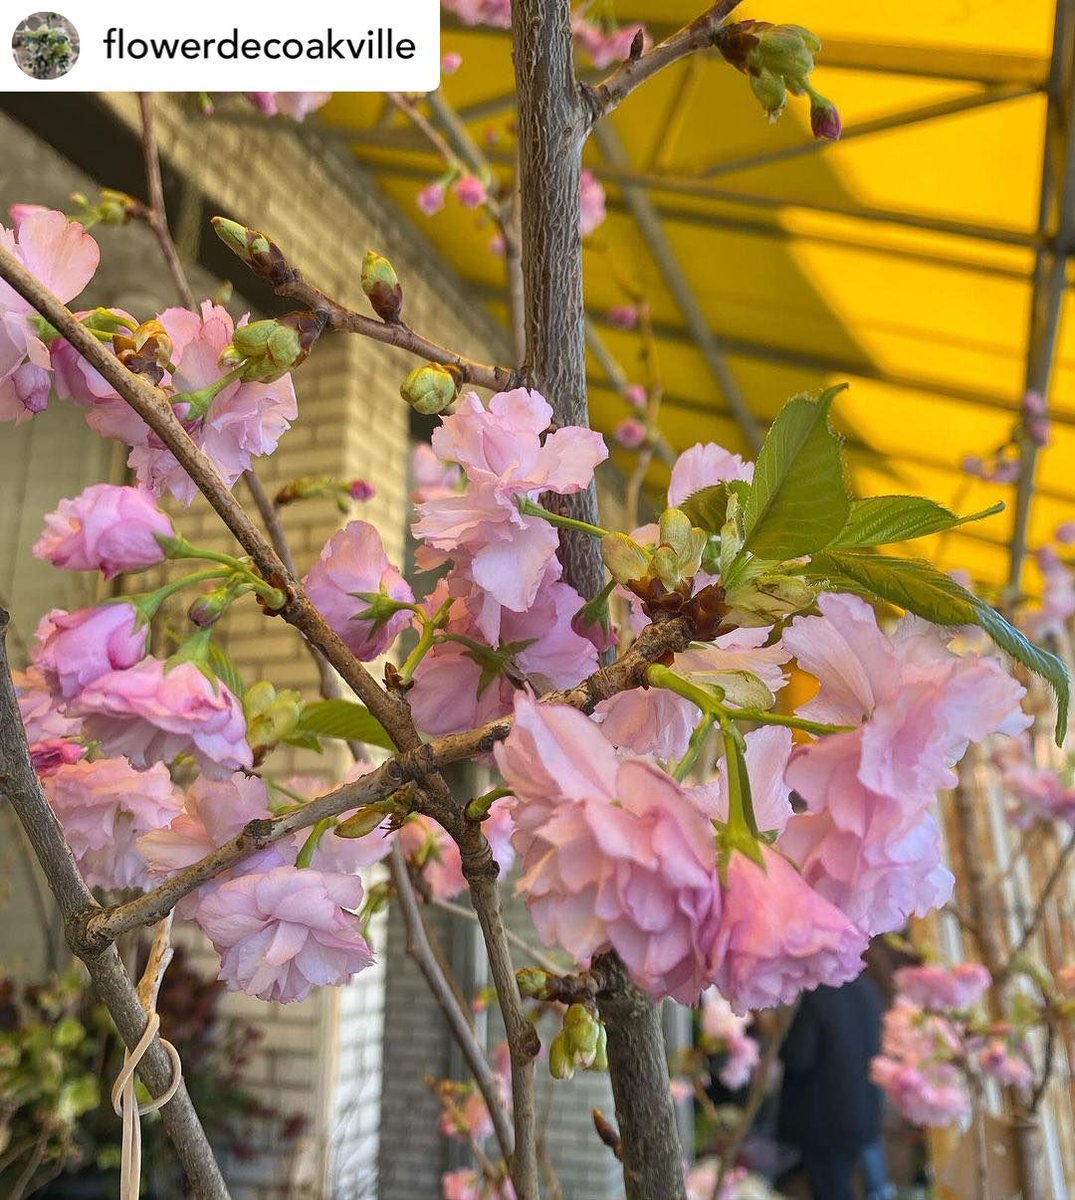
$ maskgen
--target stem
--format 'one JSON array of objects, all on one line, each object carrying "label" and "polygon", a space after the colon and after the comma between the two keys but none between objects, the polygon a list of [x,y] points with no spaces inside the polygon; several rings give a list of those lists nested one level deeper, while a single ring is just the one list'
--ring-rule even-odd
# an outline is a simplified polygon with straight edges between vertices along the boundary
[{"label": "stem", "polygon": [[692,735],[687,751],[675,769],[674,776],[677,782],[683,782],[695,765],[715,724],[716,720],[713,714],[707,713]]},{"label": "stem", "polygon": [[170,231],[165,203],[158,146],[156,141],[153,117],[153,95],[146,93],[138,93],[142,130],[142,143],[149,203],[146,213],[146,220],[155,235],[182,302],[187,309],[196,310],[197,304],[178,251]]},{"label": "stem", "polygon": [[310,867],[315,853],[325,833],[336,824],[335,817],[324,817],[316,823],[300,850],[296,860],[296,867],[305,869]]},{"label": "stem", "polygon": [[601,539],[609,535],[609,531],[599,526],[553,512],[527,497],[521,497],[518,501],[518,508],[523,515],[536,516],[559,528],[576,531],[587,535],[593,538]]}]

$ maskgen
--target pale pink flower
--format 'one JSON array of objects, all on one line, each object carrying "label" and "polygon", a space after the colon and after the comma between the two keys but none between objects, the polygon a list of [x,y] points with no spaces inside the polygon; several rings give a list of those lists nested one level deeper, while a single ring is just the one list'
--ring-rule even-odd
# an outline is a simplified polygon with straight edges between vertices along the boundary
[{"label": "pale pink flower", "polygon": [[483,25],[499,28],[509,28],[511,23],[511,0],[441,0],[444,10],[453,14],[465,25]]},{"label": "pale pink flower", "polygon": [[613,749],[587,717],[562,705],[541,705],[521,692],[515,702],[516,721],[510,736],[494,750],[499,769],[514,792],[515,846],[522,857],[524,876],[518,885],[545,944],[558,943],[582,963],[611,948],[620,953],[634,981],[657,996],[670,995],[686,1003],[695,1002],[708,975],[705,950],[720,912],[714,831],[675,782],[648,762],[635,759],[620,763]]},{"label": "pale pink flower", "polygon": [[862,730],[828,737],[817,744],[797,749],[786,772],[787,782],[807,803],[811,811],[791,818],[780,841],[781,850],[799,865],[807,882],[870,935],[901,929],[911,914],[920,916],[948,902],[955,879],[944,864],[939,829],[933,816],[919,803],[870,791],[858,779]]},{"label": "pale pink flower", "polygon": [[978,1060],[981,1069],[988,1075],[1002,1084],[1025,1090],[1030,1088],[1035,1082],[1035,1073],[1023,1054],[1013,1052],[1006,1041],[1000,1038],[994,1038],[989,1041],[980,1054]]},{"label": "pale pink flower", "polygon": [[627,449],[637,449],[645,443],[648,431],[646,425],[635,417],[627,417],[616,426],[613,435],[617,443]]},{"label": "pale pink flower", "polygon": [[210,681],[192,662],[182,662],[168,670],[160,659],[148,657],[128,669],[108,672],[84,687],[69,707],[72,714],[83,718],[87,734],[99,740],[109,755],[124,755],[139,769],[157,762],[170,763],[180,754],[192,754],[204,775],[219,779],[238,769],[252,767],[252,754],[246,739],[246,723],[241,704],[222,683]]},{"label": "pale pink flower", "polygon": [[957,1066],[949,1062],[927,1062],[920,1065],[911,1065],[883,1056],[873,1058],[870,1077],[885,1093],[902,1116],[915,1125],[943,1127],[967,1121],[971,1113],[971,1100],[963,1074]]},{"label": "pale pink flower", "polygon": [[446,191],[445,184],[439,180],[428,185],[419,192],[416,201],[419,209],[425,216],[432,217],[441,211],[445,205]]},{"label": "pale pink flower", "polygon": [[714,443],[700,443],[681,453],[673,468],[668,493],[669,506],[678,506],[689,496],[695,492],[722,482],[740,481],[749,482],[753,479],[754,465]]},{"label": "pale pink flower", "polygon": [[[442,1179],[442,1192],[443,1200],[516,1200],[516,1193],[510,1179],[506,1178],[494,1183],[471,1168],[463,1168],[443,1174]],[[446,8],[449,0],[444,0]]]},{"label": "pale pink flower", "polygon": [[1075,576],[1051,547],[1043,547],[1036,554],[1037,563],[1042,575],[1044,586],[1042,601],[1039,607],[1024,614],[1027,631],[1038,640],[1064,636],[1068,624],[1075,615]]},{"label": "pale pink flower", "polygon": [[[614,745],[641,754],[651,754],[666,761],[681,758],[686,752],[691,734],[702,717],[694,703],[667,690],[652,688],[625,691],[599,703],[594,716],[602,723],[605,734]],[[733,630],[716,638],[712,643],[686,651],[676,657],[675,668],[680,673],[703,685],[721,687],[728,705],[739,706],[747,684],[752,689],[760,684],[774,694],[784,686],[786,678],[781,668],[790,656],[781,644],[765,647],[771,631],[763,628]]]},{"label": "pale pink flower", "polygon": [[417,445],[411,454],[411,476],[412,498],[415,503],[421,503],[438,500],[451,496],[459,490],[462,479],[462,473],[457,465],[442,463],[429,444],[423,442]]},{"label": "pale pink flower", "polygon": [[358,593],[379,595],[400,603],[414,603],[413,592],[400,572],[387,558],[380,535],[374,526],[364,521],[352,521],[332,537],[303,581],[306,594],[355,656],[362,661],[372,660],[384,652],[414,617],[407,609],[393,613],[381,622],[369,617],[359,617],[371,607],[371,600],[362,598]]},{"label": "pale pink flower", "polygon": [[[789,787],[784,777],[792,748],[791,730],[779,727],[766,727],[745,734],[745,759],[749,779],[753,811],[759,832],[782,834],[793,814],[789,798]],[[692,789],[691,793],[702,810],[711,820],[726,823],[729,817],[729,801],[726,769],[713,781]]]},{"label": "pale pink flower", "polygon": [[71,701],[87,686],[105,674],[130,668],[142,660],[146,654],[149,626],[141,623],[133,606],[125,602],[114,602],[69,613],[56,609],[46,614],[38,625],[32,657],[53,693],[64,700]]},{"label": "pale pink flower", "polygon": [[43,781],[44,790],[89,886],[110,889],[150,886],[147,864],[137,845],[140,835],[167,826],[181,807],[166,768],[159,764],[138,772],[122,757],[75,762],[61,767]]},{"label": "pale pink flower", "polygon": [[355,912],[361,905],[364,893],[359,877],[279,865],[263,872],[244,874],[216,886],[198,902],[195,918],[222,958],[220,976],[231,988],[269,1001],[288,1002],[304,999],[316,987],[341,984],[371,965],[374,958],[361,932],[361,922]]},{"label": "pale pink flower", "polygon": [[488,201],[488,193],[485,184],[474,175],[464,175],[455,182],[452,189],[458,201],[464,208],[471,209],[479,208]]},{"label": "pale pink flower", "polygon": [[1039,818],[1047,821],[1060,820],[1075,825],[1075,787],[1067,787],[1062,777],[1054,770],[1020,767],[1003,772],[1003,781],[1018,803],[1012,819],[1023,828]]},{"label": "pale pink flower", "polygon": [[624,397],[631,406],[638,410],[644,410],[647,406],[649,397],[646,389],[642,384],[628,384],[624,392]]},{"label": "pale pink flower", "polygon": [[[271,454],[297,414],[297,404],[290,374],[272,383],[232,382],[215,397],[203,419],[187,423],[191,436],[219,472],[230,488],[251,465],[254,457]],[[231,341],[236,326],[227,310],[206,300],[199,315],[184,309],[168,309],[158,317],[172,338],[177,370],[170,383],[176,392],[199,390],[217,382],[224,373],[218,358]],[[150,433],[142,444],[134,444],[127,463],[157,496],[169,491],[182,504],[190,504],[198,488],[155,434]]]},{"label": "pale pink flower", "polygon": [[584,238],[589,236],[604,223],[607,215],[605,190],[592,171],[583,168],[580,179],[581,234]]},{"label": "pale pink flower", "polygon": [[[14,256],[36,279],[65,304],[79,294],[91,280],[99,261],[99,247],[78,222],[69,221],[61,212],[32,207],[21,207],[13,214],[14,230],[0,226],[0,245]],[[8,284],[0,280],[0,419],[21,423],[46,406],[50,388],[50,356],[34,325],[34,308]]]},{"label": "pale pink flower", "polygon": [[32,746],[37,743],[80,736],[82,722],[61,712],[43,673],[38,667],[33,666],[22,672],[14,672],[12,678],[28,744]]},{"label": "pale pink flower", "polygon": [[532,605],[543,577],[553,564],[559,539],[556,530],[542,518],[521,515],[516,502],[521,496],[536,500],[543,491],[569,495],[589,487],[595,467],[608,456],[600,434],[578,427],[564,427],[541,439],[552,418],[552,407],[536,392],[518,389],[493,396],[487,411],[473,392],[460,397],[456,414],[446,418],[432,436],[433,449],[442,461],[460,463],[467,475],[467,488],[460,494],[420,505],[414,532],[436,550],[465,554],[469,576],[501,605],[520,613]]},{"label": "pale pink flower", "polygon": [[711,950],[712,981],[736,1012],[768,1008],[791,1002],[800,992],[822,985],[837,986],[856,978],[863,968],[862,957],[869,940],[841,912],[810,887],[783,856],[763,844],[761,865],[741,853],[733,853],[726,869],[722,918]]},{"label": "pale pink flower", "polygon": [[703,994],[701,1022],[703,1046],[709,1054],[718,1054],[723,1058],[717,1075],[723,1085],[734,1092],[743,1088],[749,1081],[760,1060],[760,1049],[757,1041],[748,1034],[750,1017],[734,1013],[728,1001],[713,989]]},{"label": "pale pink flower", "polygon": [[441,60],[441,67],[442,75],[447,76],[455,74],[463,64],[463,56],[457,52],[452,51],[444,53]]},{"label": "pale pink flower", "polygon": [[942,1011],[960,1011],[972,1008],[983,996],[991,983],[991,975],[984,965],[972,962],[959,964],[950,968],[939,965],[900,968],[894,978],[896,989],[920,1008]]},{"label": "pale pink flower", "polygon": [[248,100],[265,115],[283,114],[298,122],[303,121],[308,114],[324,106],[331,98],[332,92],[253,92],[245,94]]},{"label": "pale pink flower", "polygon": [[62,568],[78,570],[101,570],[107,580],[124,571],[137,571],[161,562],[165,558],[157,537],[173,537],[175,532],[170,518],[159,509],[151,495],[142,488],[99,484],[90,486],[73,499],[63,499],[56,510],[46,515],[46,529],[33,547],[34,555]]}]

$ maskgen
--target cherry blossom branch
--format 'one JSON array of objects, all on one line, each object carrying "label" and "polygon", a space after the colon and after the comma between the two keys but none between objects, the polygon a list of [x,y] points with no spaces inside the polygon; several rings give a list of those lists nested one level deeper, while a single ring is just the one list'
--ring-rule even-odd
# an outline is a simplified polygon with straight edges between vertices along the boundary
[{"label": "cherry blossom branch", "polygon": [[710,48],[715,45],[718,32],[729,15],[738,7],[742,0],[721,0],[712,7],[646,53],[641,53],[641,38],[637,39],[630,56],[602,82],[595,85],[582,85],[592,125],[615,109],[636,89],[661,71],[693,53]]},{"label": "cherry blossom branch", "polygon": [[[77,931],[85,948],[97,950],[124,932],[160,920],[178,901],[218,874],[264,848],[318,822],[385,799],[410,782],[420,783],[441,768],[486,754],[509,734],[513,719],[509,716],[463,733],[446,735],[394,756],[360,778],[279,817],[251,821],[234,837],[194,864],[175,874],[156,888],[128,902],[102,909],[94,904],[84,910]],[[693,633],[685,619],[679,618],[645,628],[622,659],[597,671],[575,688],[546,694],[542,702],[567,704],[587,712],[613,695],[642,685],[649,663],[687,648]]]},{"label": "cherry blossom branch", "polygon": [[1057,887],[1064,878],[1069,863],[1075,852],[1075,834],[1072,835],[1059,852],[1051,872],[1041,890],[1036,906],[1019,939],[1001,972],[1001,978],[1007,977],[1014,969],[1019,959],[1041,926],[1048,903]]},{"label": "cherry blossom branch", "polygon": [[177,290],[185,307],[196,311],[197,304],[169,226],[163,188],[159,151],[156,139],[153,114],[153,96],[149,93],[138,93],[142,131],[142,143],[149,203],[144,212],[144,219],[154,233]]},{"label": "cherry blossom branch", "polygon": [[[113,944],[90,951],[78,933],[85,913],[96,909],[96,903],[83,880],[58,823],[42,791],[32,765],[9,668],[5,637],[9,622],[7,611],[0,610],[0,793],[8,800],[25,830],[60,909],[71,950],[83,961],[100,999],[105,1004],[128,1048],[135,1048],[146,1029],[146,1012]],[[200,1200],[228,1200],[228,1191],[185,1086],[181,1083],[174,1097],[159,1110],[166,1129],[185,1170],[194,1196]],[[172,1082],[172,1062],[155,1037],[136,1070],[153,1097],[164,1093]]]},{"label": "cherry blossom branch", "polygon": [[8,251],[0,247],[0,278],[4,279],[86,359],[161,439],[209,502],[254,563],[264,580],[285,593],[289,600],[276,612],[322,652],[327,660],[385,728],[398,746],[407,733],[407,722],[398,702],[387,694],[357,660],[303,593],[300,585],[271,544],[228,489],[213,465],[191,438],[172,409],[166,394],[129,370],[97,340],[95,336]]},{"label": "cherry blossom branch", "polygon": [[415,962],[445,1017],[487,1106],[501,1152],[506,1162],[510,1163],[514,1152],[514,1134],[504,1109],[498,1081],[478,1043],[473,1030],[432,949],[407,869],[401,846],[397,839],[389,860],[389,868],[399,904],[405,932],[407,953]]}]

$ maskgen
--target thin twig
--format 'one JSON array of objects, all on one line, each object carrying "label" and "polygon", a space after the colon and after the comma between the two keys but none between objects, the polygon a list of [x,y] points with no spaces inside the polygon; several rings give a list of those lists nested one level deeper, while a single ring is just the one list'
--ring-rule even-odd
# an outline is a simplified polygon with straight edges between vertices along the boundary
[{"label": "thin twig", "polygon": [[1060,851],[1052,870],[1043,887],[1033,913],[1022,934],[1001,972],[1001,978],[1005,977],[1013,971],[1015,964],[1037,932],[1043,920],[1048,903],[1054,891],[1064,877],[1068,864],[1075,852],[1075,833],[1073,833]]},{"label": "thin twig", "polygon": [[742,0],[721,0],[704,13],[646,53],[634,58],[628,58],[601,83],[582,86],[592,125],[618,107],[632,92],[659,72],[690,54],[710,48],[714,45],[721,26]]},{"label": "thin twig", "polygon": [[[510,944],[523,951],[530,960],[549,974],[560,974],[563,968],[548,957],[539,949],[522,937],[509,929],[506,935]],[[430,901],[431,905],[457,918],[472,922],[478,922],[477,914],[472,910],[448,900],[432,897]]]},{"label": "thin twig", "polygon": [[743,1145],[765,1098],[772,1069],[796,1012],[798,1005],[790,1005],[780,1010],[773,1028],[764,1048],[752,1079],[746,1102],[738,1122],[729,1140],[721,1150],[720,1165],[712,1194],[712,1200],[719,1200],[729,1171],[733,1168]]},{"label": "thin twig", "polygon": [[143,153],[149,201],[149,205],[145,212],[145,218],[156,238],[177,290],[185,307],[196,311],[197,303],[170,230],[165,202],[159,152],[155,132],[153,113],[153,95],[149,93],[138,93],[141,118]]}]

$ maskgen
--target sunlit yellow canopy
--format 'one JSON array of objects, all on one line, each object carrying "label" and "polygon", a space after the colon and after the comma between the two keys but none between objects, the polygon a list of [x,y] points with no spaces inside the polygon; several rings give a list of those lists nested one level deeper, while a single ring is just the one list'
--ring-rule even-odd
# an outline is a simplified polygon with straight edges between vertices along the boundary
[{"label": "sunlit yellow canopy", "polygon": [[[965,455],[988,456],[1011,437],[1027,386],[1043,387],[1054,414],[1052,445],[1039,459],[1028,539],[1031,548],[1050,540],[1058,524],[1075,518],[1075,324],[1071,284],[1072,225],[1069,139],[1075,11],[1070,1],[1034,0],[1015,5],[994,0],[810,0],[749,0],[735,15],[809,24],[823,42],[814,84],[839,105],[845,137],[835,146],[811,141],[807,105],[793,100],[781,121],[770,127],[741,76],[713,55],[679,62],[630,98],[586,149],[586,162],[608,189],[609,217],[586,250],[586,301],[598,335],[631,378],[645,379],[639,336],[610,327],[607,310],[626,301],[624,286],[641,286],[654,314],[665,393],[663,427],[676,449],[708,439],[748,453],[749,440],[734,410],[741,403],[764,426],[788,395],[845,379],[852,385],[838,409],[858,494],[923,493],[966,512],[1008,500],[1005,514],[917,547],[997,588],[1008,583],[1017,489],[969,478],[960,468]],[[338,95],[324,115],[353,138],[354,149],[486,303],[505,319],[503,263],[488,250],[492,227],[453,201],[432,220],[419,214],[414,198],[443,169],[425,140],[377,96]],[[507,32],[465,29],[446,20],[443,48],[461,52],[464,67],[444,83],[444,94],[498,168],[508,171],[512,153],[512,66]],[[702,0],[618,0],[619,21],[642,20],[659,39],[702,11]],[[590,362],[594,423],[608,432],[629,412],[596,357]]]}]

